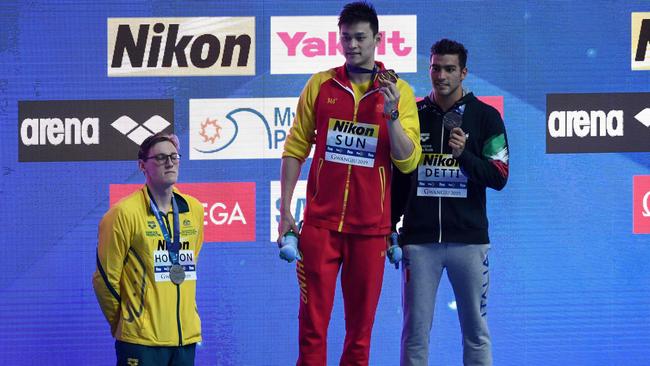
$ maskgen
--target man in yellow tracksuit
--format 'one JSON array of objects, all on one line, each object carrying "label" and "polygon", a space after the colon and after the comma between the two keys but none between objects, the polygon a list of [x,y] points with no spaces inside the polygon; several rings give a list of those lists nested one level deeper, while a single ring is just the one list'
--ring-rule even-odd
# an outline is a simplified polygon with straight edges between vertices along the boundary
[{"label": "man in yellow tracksuit", "polygon": [[194,198],[180,193],[172,186],[177,182],[180,159],[177,137],[173,135],[157,134],[148,138],[142,143],[139,153],[139,166],[146,178],[146,184],[139,190],[126,197],[113,206],[103,217],[99,226],[99,240],[97,254],[97,268],[93,276],[93,286],[100,306],[110,326],[112,335],[116,338],[117,365],[155,366],[160,365],[194,365],[195,345],[201,341],[201,327],[195,300],[196,284],[196,266],[203,239],[203,221],[204,211],[200,202]]}]

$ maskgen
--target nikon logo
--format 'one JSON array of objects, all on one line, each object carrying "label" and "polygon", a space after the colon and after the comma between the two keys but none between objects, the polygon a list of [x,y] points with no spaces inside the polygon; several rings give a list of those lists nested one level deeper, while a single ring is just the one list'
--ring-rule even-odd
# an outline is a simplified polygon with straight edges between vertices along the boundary
[{"label": "nikon logo", "polygon": [[108,76],[200,76],[223,75],[255,75],[255,42],[254,17],[237,17],[235,18],[116,18],[108,19]]},{"label": "nikon logo", "polygon": [[632,13],[631,46],[632,56],[631,66],[632,70],[650,70],[650,12],[640,13],[641,12]]},{"label": "nikon logo", "polygon": [[450,155],[438,154],[424,154],[423,159],[423,165],[433,166],[450,167],[458,167],[459,165],[456,159],[452,158]]},{"label": "nikon logo", "polygon": [[347,121],[336,120],[334,124],[333,129],[335,131],[362,136],[374,136],[375,129],[371,127],[366,127],[357,125],[353,122]]},{"label": "nikon logo", "polygon": [[62,143],[66,145],[82,145],[94,145],[99,144],[99,122],[98,118],[86,118],[82,120],[75,118],[67,118],[63,119],[57,118],[29,118],[22,121],[20,128],[20,137],[22,142],[25,146],[38,145],[58,145]]},{"label": "nikon logo", "polygon": [[608,152],[650,152],[650,146],[647,142],[650,138],[650,93],[595,93],[591,94],[547,94],[546,117],[546,153],[585,153]]}]

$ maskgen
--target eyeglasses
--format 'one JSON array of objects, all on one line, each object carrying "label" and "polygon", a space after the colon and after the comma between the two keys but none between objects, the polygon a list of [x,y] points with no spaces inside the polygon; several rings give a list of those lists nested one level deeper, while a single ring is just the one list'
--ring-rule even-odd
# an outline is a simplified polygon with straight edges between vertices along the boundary
[{"label": "eyeglasses", "polygon": [[145,161],[149,159],[155,159],[156,161],[157,162],[161,164],[166,163],[168,159],[170,159],[172,163],[176,163],[180,161],[181,155],[177,153],[165,154],[161,153],[153,156],[149,156],[141,160]]}]

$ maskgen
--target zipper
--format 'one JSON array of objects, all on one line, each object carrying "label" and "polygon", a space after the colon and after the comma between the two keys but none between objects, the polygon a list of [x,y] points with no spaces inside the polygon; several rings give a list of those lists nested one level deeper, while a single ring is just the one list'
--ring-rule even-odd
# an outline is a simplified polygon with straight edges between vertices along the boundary
[{"label": "zipper", "polygon": [[347,207],[347,203],[349,194],[349,189],[352,166],[352,165],[348,164],[348,169],[345,188],[344,192],[343,203],[338,230],[340,232],[342,232],[343,225]]},{"label": "zipper", "polygon": [[[442,211],[441,207],[442,203],[442,197],[438,197],[438,212],[439,230],[439,234],[438,243],[442,243]],[[442,154],[444,149],[443,150],[444,142],[444,132],[445,134],[444,124],[441,123],[441,129],[440,150],[440,154]]]},{"label": "zipper", "polygon": [[384,208],[385,190],[386,179],[385,176],[384,168],[383,166],[379,166],[379,175],[381,187],[380,205],[382,214],[384,212]]},{"label": "zipper", "polygon": [[177,321],[177,325],[179,337],[179,347],[183,345],[183,341],[181,325],[180,312],[180,285],[175,284],[177,291],[177,304],[176,309]]},{"label": "zipper", "polygon": [[[183,345],[183,341],[181,324],[180,311],[180,301],[181,297],[180,290],[180,285],[174,284],[176,288],[177,298],[176,306],[177,326],[179,338],[179,347]],[[165,220],[168,226],[168,229],[171,233],[171,227],[167,218],[167,215],[165,215]]]},{"label": "zipper", "polygon": [[[348,164],[348,169],[343,199],[343,203],[338,230],[340,232],[342,232],[347,206],[349,191],[350,181],[352,169],[352,165]],[[374,93],[378,91],[378,89],[373,89],[363,95],[357,104],[356,96],[353,90],[339,82],[336,78],[332,78],[336,83],[352,95],[354,102],[354,106],[353,121],[357,122],[358,107],[360,103],[365,97]]]},{"label": "zipper", "polygon": [[[176,287],[177,298],[176,307],[177,327],[179,338],[179,346],[183,346],[182,339],[183,339],[182,334],[181,322],[180,315],[180,285],[174,284]],[[170,223],[167,217],[168,213],[163,216],[165,223],[169,232],[172,232]]]}]

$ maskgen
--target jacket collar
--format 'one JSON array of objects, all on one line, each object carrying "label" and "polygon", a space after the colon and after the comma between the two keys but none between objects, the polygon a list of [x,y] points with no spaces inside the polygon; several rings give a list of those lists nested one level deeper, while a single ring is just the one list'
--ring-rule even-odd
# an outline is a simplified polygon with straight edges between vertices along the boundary
[{"label": "jacket collar", "polygon": [[[189,212],[189,205],[185,199],[180,193],[176,187],[173,187],[173,195],[176,200],[179,209],[179,213],[185,213]],[[151,211],[150,207],[150,202],[152,198],[151,194],[146,184],[142,187],[142,192],[145,198],[145,201],[147,205],[147,211]],[[152,214],[154,212],[149,212]]]},{"label": "jacket collar", "polygon": [[[347,71],[346,64],[342,65],[342,66],[335,68],[335,75],[334,77],[336,81],[345,86],[351,89],[352,87]],[[378,71],[386,69],[383,63],[379,61],[374,61]],[[378,88],[379,86],[376,74],[375,74],[371,89]]]},{"label": "jacket collar", "polygon": [[[424,98],[424,102],[426,107],[432,109],[437,113],[443,116],[447,111],[442,110],[442,109],[432,98],[430,93]],[[473,92],[464,92],[463,97],[456,102],[448,111],[462,106],[476,99]]]}]

